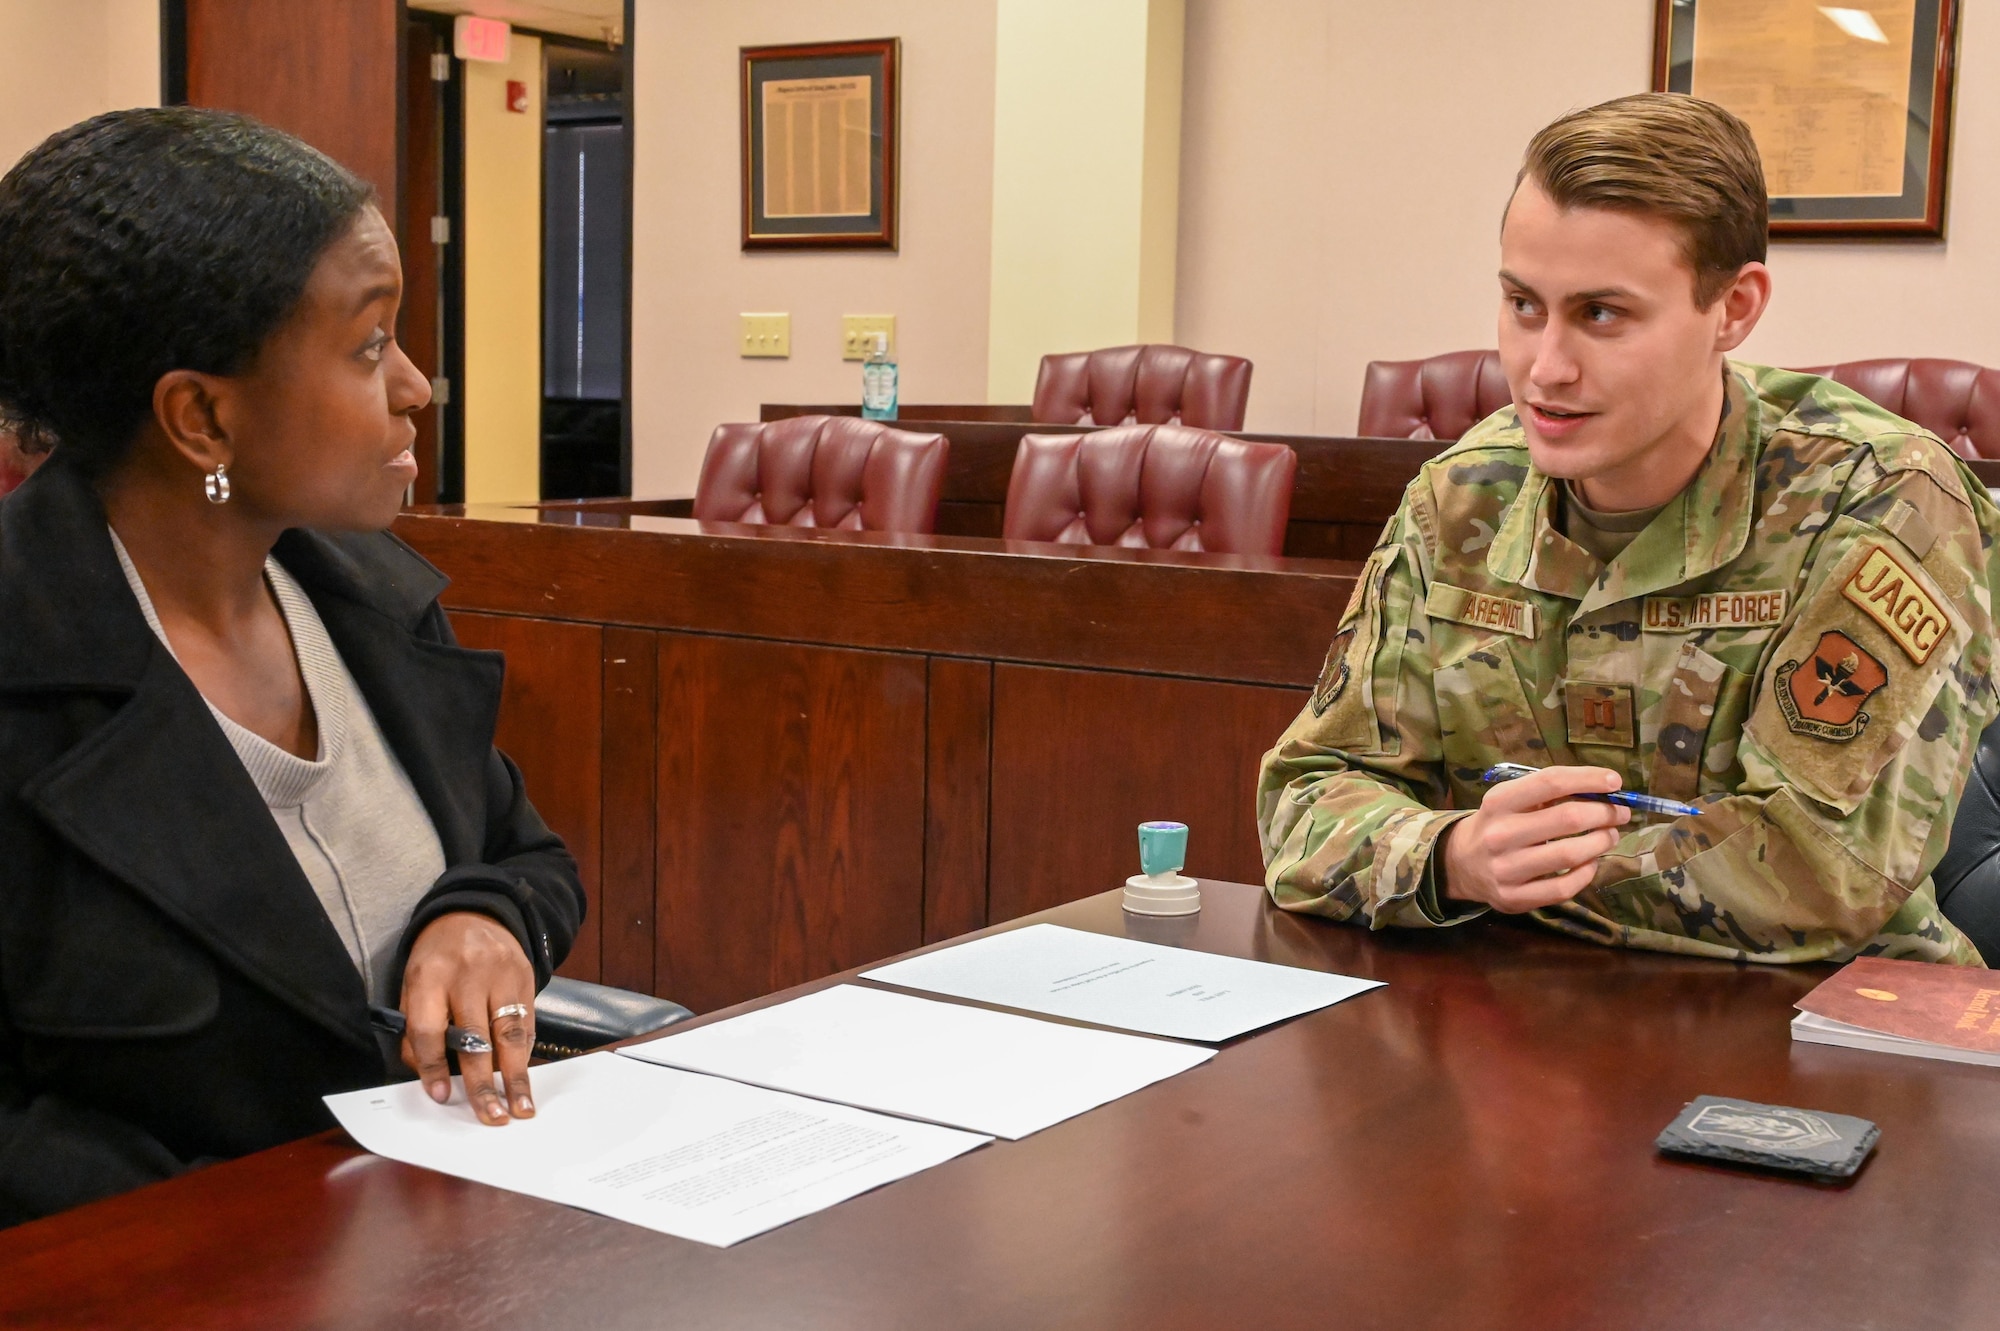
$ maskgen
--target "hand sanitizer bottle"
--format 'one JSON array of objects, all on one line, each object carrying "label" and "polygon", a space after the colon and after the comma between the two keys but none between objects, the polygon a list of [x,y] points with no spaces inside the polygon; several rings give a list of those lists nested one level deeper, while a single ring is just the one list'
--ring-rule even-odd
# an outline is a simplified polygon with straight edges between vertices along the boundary
[{"label": "hand sanitizer bottle", "polygon": [[1142,873],[1127,878],[1122,901],[1124,911],[1145,915],[1186,915],[1198,912],[1201,908],[1199,887],[1196,881],[1179,873],[1185,862],[1188,828],[1183,823],[1155,821],[1140,824],[1138,830]]},{"label": "hand sanitizer bottle", "polygon": [[887,334],[878,332],[873,335],[873,347],[863,367],[862,417],[873,420],[896,420],[898,412],[898,364],[887,355]]}]

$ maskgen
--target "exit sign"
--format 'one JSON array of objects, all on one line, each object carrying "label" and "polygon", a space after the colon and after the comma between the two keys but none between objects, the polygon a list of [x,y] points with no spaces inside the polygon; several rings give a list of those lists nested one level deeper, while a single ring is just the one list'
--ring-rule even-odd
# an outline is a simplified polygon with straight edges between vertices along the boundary
[{"label": "exit sign", "polygon": [[503,21],[459,14],[454,21],[454,53],[461,60],[504,63],[509,59],[511,30],[509,24]]}]

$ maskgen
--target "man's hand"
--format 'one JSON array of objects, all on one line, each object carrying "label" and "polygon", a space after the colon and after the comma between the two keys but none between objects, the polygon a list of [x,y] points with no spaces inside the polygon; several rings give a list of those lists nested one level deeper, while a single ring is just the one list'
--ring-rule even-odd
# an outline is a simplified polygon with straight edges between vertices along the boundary
[{"label": "man's hand", "polygon": [[[532,1117],[535,1111],[528,1076],[528,1061],[533,1048],[534,971],[513,934],[495,920],[479,913],[455,912],[440,916],[423,930],[414,943],[405,972],[402,1000],[408,1026],[401,1050],[404,1061],[418,1073],[431,1097],[443,1104],[450,1096],[450,1074],[445,1051],[446,1026],[450,1022],[485,1037],[495,1054],[459,1053],[459,1060],[469,1100],[481,1121],[498,1127],[513,1117]],[[496,1055],[506,1090],[505,1098],[494,1088],[493,1062]]]},{"label": "man's hand", "polygon": [[1520,913],[1569,900],[1592,883],[1598,859],[1614,847],[1632,812],[1623,806],[1569,798],[1582,792],[1613,792],[1623,783],[1617,773],[1600,767],[1568,766],[1548,769],[1489,788],[1478,810],[1449,827],[1442,846],[1445,897],[1479,903],[1505,913]]}]

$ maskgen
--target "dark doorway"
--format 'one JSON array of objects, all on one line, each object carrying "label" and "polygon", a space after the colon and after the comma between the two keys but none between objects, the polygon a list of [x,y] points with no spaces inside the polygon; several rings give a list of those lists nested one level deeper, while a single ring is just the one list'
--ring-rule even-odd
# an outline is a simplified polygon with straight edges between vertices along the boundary
[{"label": "dark doorway", "polygon": [[625,494],[623,455],[624,306],[627,281],[625,239],[625,62],[617,51],[550,41],[544,48],[547,85],[544,159],[542,497],[549,499],[593,498]]},{"label": "dark doorway", "polygon": [[463,375],[463,316],[462,267],[457,239],[462,211],[462,116],[457,62],[453,59],[450,17],[407,9],[403,31],[402,166],[403,201],[399,237],[405,284],[397,337],[415,365],[432,381],[432,404],[417,416],[419,477],[411,489],[414,503],[462,503],[464,491],[464,447],[462,418],[455,391]]}]

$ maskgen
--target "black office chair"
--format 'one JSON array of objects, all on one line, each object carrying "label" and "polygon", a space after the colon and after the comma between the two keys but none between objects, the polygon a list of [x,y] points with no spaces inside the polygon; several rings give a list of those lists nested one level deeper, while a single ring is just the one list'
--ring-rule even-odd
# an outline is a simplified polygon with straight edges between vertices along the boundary
[{"label": "black office chair", "polygon": [[671,1001],[603,985],[559,976],[552,979],[535,1000],[535,1055],[547,1059],[567,1058],[621,1040],[648,1034],[694,1016],[689,1009]]},{"label": "black office chair", "polygon": [[1933,873],[1933,882],[1942,914],[1966,934],[1991,966],[2000,965],[2000,721],[1994,722],[1980,737],[1971,774],[1953,822],[1948,850]]}]

